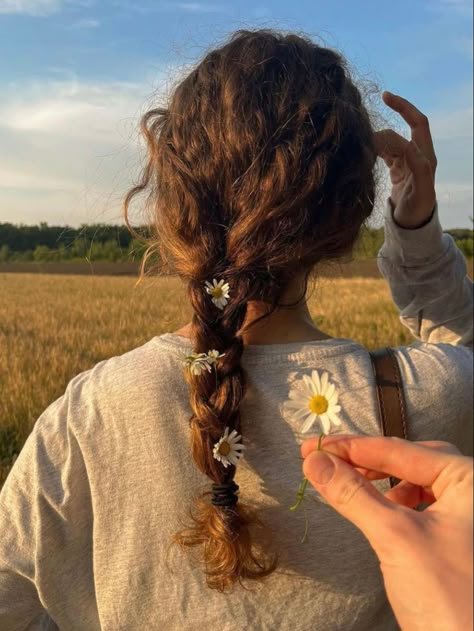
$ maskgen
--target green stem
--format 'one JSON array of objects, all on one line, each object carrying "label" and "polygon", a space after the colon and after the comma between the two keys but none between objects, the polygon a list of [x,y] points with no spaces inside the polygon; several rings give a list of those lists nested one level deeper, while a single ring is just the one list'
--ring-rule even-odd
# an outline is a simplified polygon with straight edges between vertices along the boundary
[{"label": "green stem", "polygon": [[309,520],[308,522],[307,512],[306,508],[304,508],[305,524],[305,528],[303,537],[301,541],[301,543],[305,543],[305,542],[307,538],[308,528]]},{"label": "green stem", "polygon": [[[303,478],[303,480],[300,485],[297,494],[297,500],[295,504],[289,509],[293,511],[298,509],[304,499],[305,490],[308,482],[307,478]],[[317,450],[321,450],[321,444],[322,440],[325,435],[323,432],[319,437],[318,446]]]},{"label": "green stem", "polygon": [[301,484],[297,493],[297,503],[288,509],[293,511],[297,509],[301,504],[304,498],[304,495],[305,491],[308,481],[305,477],[303,480]]}]

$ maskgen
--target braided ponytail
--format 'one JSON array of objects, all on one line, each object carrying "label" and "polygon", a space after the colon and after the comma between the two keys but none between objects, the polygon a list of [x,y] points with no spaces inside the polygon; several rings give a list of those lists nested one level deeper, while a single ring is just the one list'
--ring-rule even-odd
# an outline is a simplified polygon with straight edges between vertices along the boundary
[{"label": "braided ponytail", "polygon": [[[231,587],[236,580],[262,578],[275,570],[277,557],[256,546],[251,533],[251,525],[263,526],[252,510],[241,502],[238,495],[238,486],[233,482],[236,470],[234,464],[226,467],[213,456],[214,447],[224,433],[226,427],[240,434],[241,426],[239,407],[245,395],[246,379],[244,371],[240,363],[243,350],[243,339],[238,333],[244,323],[247,307],[245,288],[233,283],[231,302],[221,313],[205,292],[203,282],[190,281],[188,291],[194,313],[192,322],[194,346],[197,353],[206,352],[212,347],[225,355],[215,366],[215,373],[204,371],[194,376],[191,371],[186,371],[186,378],[191,388],[190,400],[193,414],[190,420],[192,457],[199,470],[211,479],[213,492],[205,491],[197,503],[196,511],[192,518],[195,525],[176,534],[173,540],[183,546],[203,546],[203,557],[208,586],[223,591]],[[212,492],[211,504],[206,500]]]},{"label": "braided ponytail", "polygon": [[[226,463],[222,440],[245,440],[239,410],[248,385],[241,361],[244,350],[243,332],[274,311],[290,282],[305,273],[305,287],[309,273],[320,262],[350,254],[363,222],[373,211],[375,192],[374,164],[377,156],[371,120],[341,54],[296,35],[283,35],[270,30],[236,31],[225,45],[210,52],[174,90],[168,106],[150,110],[142,119],[142,131],[148,145],[149,158],[140,183],[129,192],[125,201],[125,221],[133,235],[142,240],[129,224],[126,211],[133,196],[148,189],[152,213],[152,236],[142,264],[141,276],[147,259],[157,249],[166,267],[185,281],[193,310],[192,337],[196,355],[212,352],[212,370],[183,370],[189,386],[192,415],[189,421],[192,458],[198,469],[210,479],[210,487],[191,509],[192,525],[174,535],[174,542],[188,548],[197,546],[202,555],[208,586],[223,592],[244,579],[262,579],[277,568],[277,555],[266,546],[269,533],[253,510],[242,501],[235,479],[237,456]],[[212,278],[229,284],[229,301],[216,305],[205,287]],[[268,302],[268,312],[247,324],[247,306],[250,301]]]}]

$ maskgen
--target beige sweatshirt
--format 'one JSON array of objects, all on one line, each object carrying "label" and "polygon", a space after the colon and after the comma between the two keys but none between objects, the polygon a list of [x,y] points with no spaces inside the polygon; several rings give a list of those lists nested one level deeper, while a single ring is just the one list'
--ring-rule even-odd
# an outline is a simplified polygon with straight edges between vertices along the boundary
[{"label": "beige sweatshirt", "polygon": [[[252,591],[222,594],[207,588],[202,570],[174,545],[167,556],[170,536],[182,527],[179,520],[198,491],[210,489],[210,481],[196,469],[190,456],[188,422],[191,412],[179,351],[191,351],[190,340],[167,332],[124,354],[105,360],[70,380],[65,393],[50,405],[38,419],[0,493],[0,631],[59,629],[63,631],[237,630],[328,631],[388,631],[399,628],[386,597],[378,560],[370,545],[358,529],[332,509],[312,487],[307,489],[308,540],[303,544],[304,510],[290,512],[302,475],[299,444],[321,430],[317,422],[308,434],[301,434],[299,424],[281,414],[292,381],[315,369],[328,371],[339,393],[341,433],[380,435],[372,370],[367,350],[354,341],[344,339],[245,347],[242,363],[248,375],[248,394],[242,405],[242,434],[247,448],[236,472],[241,501],[257,507],[262,520],[271,530],[280,558],[280,568]],[[405,386],[410,440],[440,439],[454,443],[465,455],[472,456],[472,283],[466,275],[466,262],[449,235],[441,233],[437,207],[429,224],[417,230],[405,230],[394,225],[387,203],[385,242],[379,254],[379,267],[389,283],[403,323],[422,341],[395,350]],[[389,489],[388,479],[372,483],[382,492]]]}]

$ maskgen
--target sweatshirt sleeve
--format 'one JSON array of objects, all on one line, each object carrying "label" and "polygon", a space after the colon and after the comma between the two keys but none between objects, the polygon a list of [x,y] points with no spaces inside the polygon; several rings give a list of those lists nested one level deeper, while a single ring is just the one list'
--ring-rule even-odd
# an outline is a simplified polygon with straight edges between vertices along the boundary
[{"label": "sweatshirt sleeve", "polygon": [[[56,628],[54,621],[59,607],[74,610],[66,605],[70,596],[84,608],[87,629],[95,629],[94,625],[87,626],[88,612],[90,595],[82,592],[81,586],[87,583],[94,593],[93,570],[90,563],[90,553],[92,542],[92,506],[86,468],[75,432],[70,421],[79,412],[74,403],[86,372],[70,381],[65,393],[48,407],[37,420],[10,472],[0,492],[0,629],[7,631],[23,631],[27,629]],[[71,618],[69,628],[76,628]]]},{"label": "sweatshirt sleeve", "polygon": [[424,342],[435,343],[445,343],[468,346],[472,349],[473,339],[473,285],[467,274],[466,260],[450,235],[443,232],[439,221],[437,200],[430,220],[418,229],[405,229],[397,225],[393,218],[391,201],[388,197],[385,210],[385,240],[378,254],[377,261],[379,270],[388,282],[393,299],[400,312],[400,320],[417,338]]}]

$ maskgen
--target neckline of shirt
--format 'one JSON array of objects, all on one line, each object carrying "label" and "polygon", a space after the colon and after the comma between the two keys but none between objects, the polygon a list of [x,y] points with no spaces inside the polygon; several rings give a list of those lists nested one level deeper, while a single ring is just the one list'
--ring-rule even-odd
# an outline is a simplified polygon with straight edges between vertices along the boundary
[{"label": "neckline of shirt", "polygon": [[[331,339],[259,345],[245,344],[243,359],[259,359],[280,357],[289,358],[322,357],[332,356],[357,351],[368,352],[365,348],[353,340],[345,338],[333,338]],[[152,341],[159,346],[162,345],[172,349],[177,349],[192,352],[192,341],[186,337],[172,333],[167,332],[153,338]]]}]

